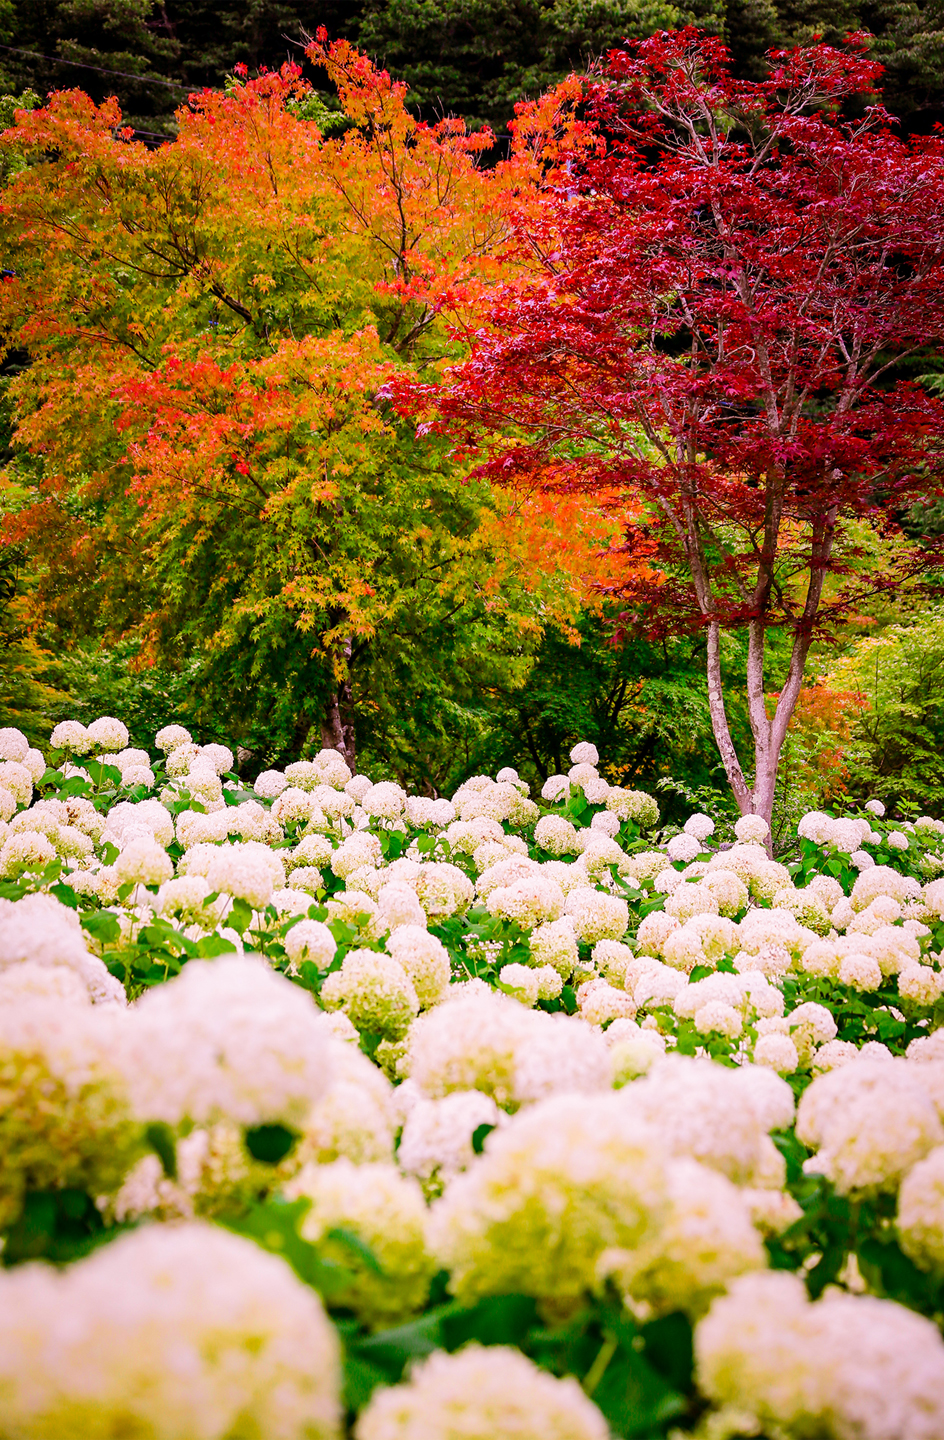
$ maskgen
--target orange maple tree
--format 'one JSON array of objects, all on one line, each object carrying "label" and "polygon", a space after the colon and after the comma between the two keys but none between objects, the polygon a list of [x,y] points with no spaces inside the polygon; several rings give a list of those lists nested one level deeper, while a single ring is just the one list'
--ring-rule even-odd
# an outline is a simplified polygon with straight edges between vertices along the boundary
[{"label": "orange maple tree", "polygon": [[[226,93],[202,92],[179,112],[179,139],[154,151],[130,141],[114,101],[97,108],[81,91],[59,93],[42,109],[22,114],[3,140],[29,162],[0,198],[6,277],[0,288],[0,334],[6,346],[26,352],[29,361],[11,387],[19,459],[7,476],[20,498],[5,522],[3,539],[28,545],[39,566],[36,613],[145,637],[151,657],[202,644],[245,690],[273,669],[295,696],[299,745],[314,723],[324,741],[353,758],[352,673],[371,645],[418,611],[439,618],[482,606],[524,631],[573,606],[573,575],[589,570],[604,519],[581,515],[567,551],[541,497],[504,502],[499,488],[470,478],[442,439],[415,434],[378,396],[396,373],[430,374],[460,351],[448,335],[469,324],[470,307],[501,271],[511,208],[525,205],[541,174],[533,144],[491,170],[478,163],[491,138],[450,119],[431,126],[414,121],[404,103],[406,89],[343,41],[329,45],[321,33],[308,52],[337,88],[341,110],[330,118],[292,65],[254,79],[238,74]],[[533,555],[541,556],[548,582],[535,594]]]}]

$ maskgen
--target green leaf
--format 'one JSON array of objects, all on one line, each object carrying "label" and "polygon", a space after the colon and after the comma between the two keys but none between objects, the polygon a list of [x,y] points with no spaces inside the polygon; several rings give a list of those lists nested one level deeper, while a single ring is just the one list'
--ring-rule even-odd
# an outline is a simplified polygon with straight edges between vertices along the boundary
[{"label": "green leaf", "polygon": [[486,1298],[471,1307],[452,1308],[442,1316],[442,1330],[445,1349],[454,1350],[473,1340],[483,1344],[507,1344],[520,1345],[523,1338],[538,1322],[537,1304],[532,1297],[520,1295],[503,1295]]},{"label": "green leaf", "polygon": [[343,1383],[343,1401],[346,1408],[357,1413],[366,1406],[376,1388],[390,1384],[390,1376],[386,1371],[364,1359],[361,1355],[346,1348],[344,1356]]},{"label": "green leaf", "polygon": [[641,1353],[619,1345],[593,1392],[593,1400],[608,1421],[615,1434],[627,1438],[647,1436],[687,1409],[685,1398],[660,1376]]},{"label": "green leaf", "polygon": [[692,1326],[688,1317],[682,1312],[674,1312],[642,1326],[640,1332],[644,1342],[644,1354],[657,1371],[662,1375],[679,1391],[687,1391],[693,1384],[694,1359]]},{"label": "green leaf", "polygon": [[443,1347],[443,1314],[456,1307],[447,1305],[424,1315],[409,1323],[383,1331],[360,1341],[350,1347],[350,1353],[380,1369],[389,1383],[399,1380],[409,1362],[423,1358]]},{"label": "green leaf", "polygon": [[80,922],[82,926],[91,936],[104,945],[113,945],[118,943],[121,937],[121,929],[117,916],[109,911],[100,910],[86,913],[80,916]]},{"label": "green leaf", "polygon": [[49,892],[63,904],[74,910],[79,910],[79,897],[71,886],[64,882],[59,882],[49,887]]},{"label": "green leaf", "polygon": [[345,1248],[362,1264],[372,1273],[378,1276],[383,1276],[384,1272],[372,1249],[357,1233],[350,1229],[343,1227],[333,1227],[326,1232],[325,1238],[335,1242]]},{"label": "green leaf", "polygon": [[220,955],[237,952],[237,948],[234,942],[218,934],[210,934],[201,938],[196,945],[196,957],[201,958],[214,958]]},{"label": "green leaf", "polygon": [[247,1128],[244,1133],[246,1146],[253,1158],[267,1164],[276,1165],[290,1153],[298,1139],[297,1133],[279,1124],[265,1124],[260,1126]]},{"label": "green leaf", "polygon": [[235,930],[239,935],[243,934],[250,924],[252,917],[252,907],[242,897],[235,897],[226,919],[227,926]]},{"label": "green leaf", "polygon": [[303,1239],[298,1232],[300,1223],[311,1203],[307,1198],[290,1202],[277,1197],[258,1203],[238,1215],[217,1216],[215,1223],[253,1240],[264,1248],[283,1257],[292,1267],[301,1280],[316,1290],[327,1300],[347,1289],[356,1277],[352,1272],[320,1253],[318,1247]]},{"label": "green leaf", "polygon": [[490,1133],[496,1128],[495,1125],[486,1122],[477,1126],[472,1135],[472,1147],[475,1154],[479,1155],[483,1153],[485,1141]]},{"label": "green leaf", "polygon": [[20,1215],[8,1231],[2,1254],[2,1263],[6,1266],[41,1258],[61,1265],[80,1258],[118,1234],[127,1227],[106,1227],[97,1206],[86,1192],[76,1189],[64,1189],[56,1191],[34,1191],[26,1193]]},{"label": "green leaf", "polygon": [[165,1176],[171,1179],[176,1179],[177,1175],[176,1147],[174,1134],[170,1126],[163,1122],[150,1122],[145,1129],[145,1141],[161,1161]]}]

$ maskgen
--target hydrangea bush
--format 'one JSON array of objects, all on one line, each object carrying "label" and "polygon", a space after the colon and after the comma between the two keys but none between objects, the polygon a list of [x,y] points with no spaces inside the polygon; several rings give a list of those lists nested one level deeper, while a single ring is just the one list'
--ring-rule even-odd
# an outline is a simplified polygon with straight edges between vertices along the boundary
[{"label": "hydrangea bush", "polygon": [[59,724],[44,757],[15,730],[0,731],[0,1218],[0,1431],[14,1437],[159,1435],[175,1440],[355,1436],[360,1440],[484,1440],[658,1435],[936,1437],[944,1424],[944,823],[890,823],[876,800],[857,815],[806,814],[787,864],[771,858],[765,822],[747,815],[723,841],[702,813],[670,833],[651,796],[609,784],[589,743],[533,798],[514,770],[468,779],[450,799],[419,796],[351,772],[336,750],[241,783],[230,751],[168,725],[149,751],[130,748],[120,721]]}]

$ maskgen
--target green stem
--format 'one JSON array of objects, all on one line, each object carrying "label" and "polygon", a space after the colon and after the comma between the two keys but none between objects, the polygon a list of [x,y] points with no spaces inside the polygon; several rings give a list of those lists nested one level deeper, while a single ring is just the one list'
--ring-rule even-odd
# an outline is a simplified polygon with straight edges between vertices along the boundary
[{"label": "green stem", "polygon": [[602,1378],[611,1359],[616,1351],[618,1343],[616,1339],[607,1336],[583,1382],[583,1387],[588,1397],[592,1397]]}]

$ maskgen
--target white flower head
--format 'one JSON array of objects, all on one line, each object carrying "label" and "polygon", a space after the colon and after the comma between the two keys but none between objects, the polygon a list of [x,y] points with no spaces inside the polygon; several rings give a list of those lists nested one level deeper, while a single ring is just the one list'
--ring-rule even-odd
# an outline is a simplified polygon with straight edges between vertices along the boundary
[{"label": "white flower head", "polygon": [[570,758],[573,765],[585,765],[596,766],[599,761],[599,753],[596,746],[589,742],[580,742],[571,749]]},{"label": "white flower head", "polygon": [[759,815],[743,815],[736,823],[734,828],[737,839],[743,843],[749,843],[764,844],[769,834],[769,824]]},{"label": "white flower head", "polygon": [[685,832],[693,836],[700,841],[706,840],[714,833],[715,823],[707,814],[697,813],[687,819],[683,828]]},{"label": "white flower head", "polygon": [[121,750],[127,747],[129,738],[127,727],[119,720],[114,717],[103,716],[93,721],[88,727],[88,734],[95,745],[108,752]]}]

